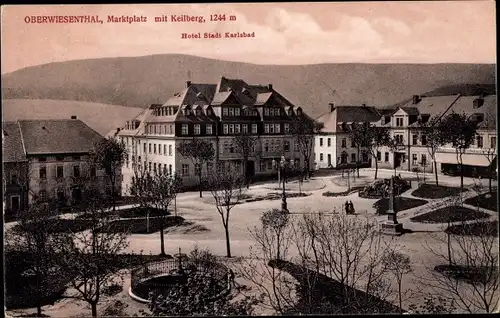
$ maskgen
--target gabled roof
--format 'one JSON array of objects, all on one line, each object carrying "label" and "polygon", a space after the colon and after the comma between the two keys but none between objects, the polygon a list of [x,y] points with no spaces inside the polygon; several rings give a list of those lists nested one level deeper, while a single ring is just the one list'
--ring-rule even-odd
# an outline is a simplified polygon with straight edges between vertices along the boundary
[{"label": "gabled roof", "polygon": [[461,96],[451,108],[449,112],[453,111],[459,113],[465,113],[471,115],[475,113],[479,113],[484,114],[484,119],[479,125],[480,128],[487,128],[494,129],[498,126],[496,124],[497,118],[496,95],[488,95],[483,98],[483,105],[478,108],[473,108],[474,100],[482,98],[477,95],[475,96]]},{"label": "gabled roof", "polygon": [[339,106],[334,109],[337,113],[337,123],[348,122],[375,122],[379,120],[380,116],[375,108],[376,107],[360,106]]},{"label": "gabled roof", "polygon": [[417,104],[413,104],[411,100],[404,105],[400,108],[412,108],[416,107],[419,113],[431,114],[431,116],[440,115],[444,114],[457,100],[460,96],[458,93],[457,95],[437,96],[421,96],[420,100]]},{"label": "gabled roof", "polygon": [[105,138],[80,120],[74,119],[68,120],[23,120],[19,121],[20,130],[23,141],[26,154],[45,154],[68,153],[85,153],[92,150],[95,142]]},{"label": "gabled roof", "polygon": [[2,162],[21,162],[27,160],[25,154],[23,147],[23,143],[20,128],[17,122],[3,122],[3,151]]}]

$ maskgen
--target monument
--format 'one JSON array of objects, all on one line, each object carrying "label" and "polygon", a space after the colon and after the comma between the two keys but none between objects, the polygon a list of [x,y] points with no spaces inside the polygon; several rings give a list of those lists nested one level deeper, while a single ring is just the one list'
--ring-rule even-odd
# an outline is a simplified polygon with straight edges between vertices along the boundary
[{"label": "monument", "polygon": [[397,221],[397,211],[394,198],[395,198],[394,191],[394,177],[391,177],[389,191],[389,208],[387,212],[387,219],[382,225],[381,231],[385,234],[390,235],[398,235],[396,236],[402,235],[403,231],[403,225]]}]

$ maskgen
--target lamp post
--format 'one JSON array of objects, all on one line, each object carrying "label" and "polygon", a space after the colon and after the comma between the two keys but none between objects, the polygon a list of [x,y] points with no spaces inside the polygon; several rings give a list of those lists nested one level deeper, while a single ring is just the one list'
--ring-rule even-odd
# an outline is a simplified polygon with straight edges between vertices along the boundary
[{"label": "lamp post", "polygon": [[382,233],[390,235],[398,236],[403,233],[403,229],[402,224],[397,221],[397,211],[395,203],[395,199],[394,178],[396,177],[391,177],[390,181],[389,196],[389,208],[387,212],[388,219],[382,225]]},{"label": "lamp post", "polygon": [[278,162],[274,159],[272,161],[272,165],[274,169],[277,169],[278,181],[278,189],[280,185],[281,184],[280,179],[281,179],[280,176],[280,167]]}]

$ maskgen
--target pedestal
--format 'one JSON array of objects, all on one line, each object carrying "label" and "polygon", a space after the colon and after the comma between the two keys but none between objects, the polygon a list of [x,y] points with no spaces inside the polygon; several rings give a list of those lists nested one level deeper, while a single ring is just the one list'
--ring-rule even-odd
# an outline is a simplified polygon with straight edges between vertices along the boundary
[{"label": "pedestal", "polygon": [[396,217],[396,213],[393,211],[388,211],[387,214],[388,214],[388,218],[381,226],[381,232],[384,234],[389,235],[398,236],[402,235],[403,231],[403,225],[397,221]]}]

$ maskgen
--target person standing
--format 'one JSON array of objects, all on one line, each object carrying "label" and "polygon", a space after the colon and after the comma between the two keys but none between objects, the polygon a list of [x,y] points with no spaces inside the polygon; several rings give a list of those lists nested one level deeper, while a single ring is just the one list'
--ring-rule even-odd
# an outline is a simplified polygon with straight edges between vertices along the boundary
[{"label": "person standing", "polygon": [[349,202],[350,210],[350,214],[355,214],[355,211],[352,201]]},{"label": "person standing", "polygon": [[349,203],[347,200],[344,205],[345,210],[346,214],[349,214]]}]

